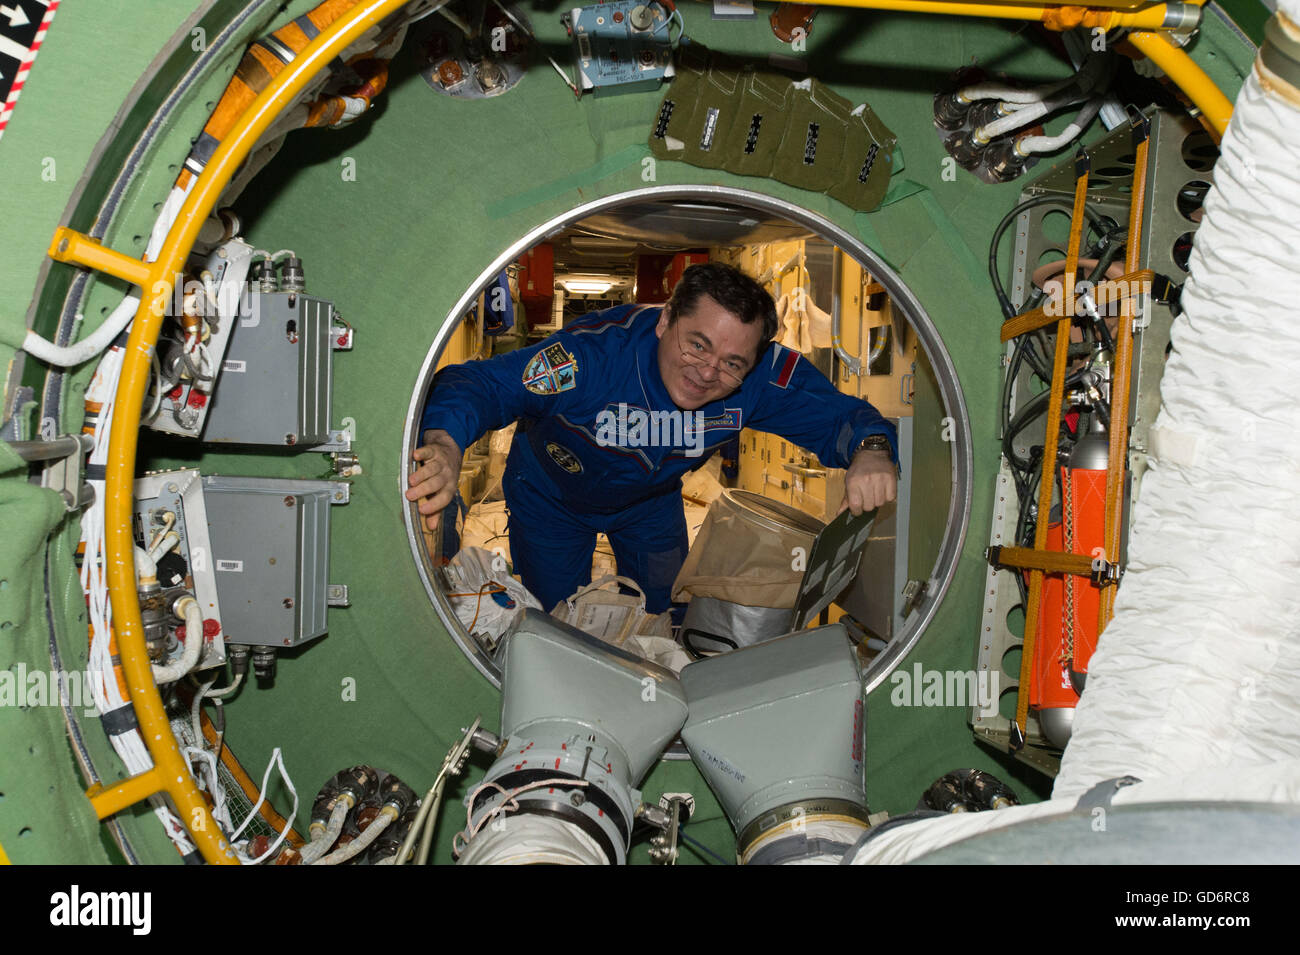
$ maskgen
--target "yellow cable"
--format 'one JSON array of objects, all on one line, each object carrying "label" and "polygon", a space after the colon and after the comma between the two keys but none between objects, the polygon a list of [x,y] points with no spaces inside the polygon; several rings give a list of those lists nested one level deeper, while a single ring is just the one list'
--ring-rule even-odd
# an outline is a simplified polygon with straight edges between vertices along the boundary
[{"label": "yellow cable", "polygon": [[1182,90],[1199,110],[1221,139],[1233,111],[1232,104],[1186,52],[1172,43],[1163,34],[1135,31],[1127,36],[1128,41],[1167,74],[1172,82]]},{"label": "yellow cable", "polygon": [[[177,746],[153,678],[144,640],[134,570],[133,485],[141,408],[150,376],[150,363],[170,294],[200,229],[235,172],[260,137],[282,111],[293,103],[306,84],[366,31],[408,0],[362,0],[315,38],[257,97],[218,147],[184,203],[142,288],[143,295],[125,351],[106,466],[105,511],[105,566],[120,657],[144,740],[182,819],[204,859],[213,864],[238,864],[237,858],[212,817]],[[62,253],[54,257],[87,265],[102,264],[109,257],[96,250],[96,263],[80,262],[75,253],[77,242],[62,243],[59,239],[75,237],[69,230],[59,230],[54,244]]]},{"label": "yellow cable", "polygon": [[1107,30],[1120,27],[1155,31],[1165,27],[1170,5],[1177,9],[1181,4],[1158,4],[1133,11],[1075,5],[964,2],[960,0],[819,0],[818,5],[899,12],[909,12],[958,16],[1041,21],[1051,29],[1069,29],[1075,26],[1099,26]]}]

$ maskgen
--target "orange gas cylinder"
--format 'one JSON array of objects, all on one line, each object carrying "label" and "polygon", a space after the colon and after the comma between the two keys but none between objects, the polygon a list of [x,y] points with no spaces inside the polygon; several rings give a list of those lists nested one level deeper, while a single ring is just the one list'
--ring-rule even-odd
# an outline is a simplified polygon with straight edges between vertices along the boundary
[{"label": "orange gas cylinder", "polygon": [[[1069,739],[1074,709],[1085,682],[1089,661],[1096,647],[1099,591],[1091,579],[1071,574],[1049,574],[1044,577],[1040,608],[1030,701],[1044,734],[1053,745],[1063,748]],[[1062,521],[1048,526],[1047,549],[1093,556],[1104,551],[1106,463],[1107,446],[1105,432],[1086,434],[1076,445],[1068,464],[1060,469],[1064,503]]]}]

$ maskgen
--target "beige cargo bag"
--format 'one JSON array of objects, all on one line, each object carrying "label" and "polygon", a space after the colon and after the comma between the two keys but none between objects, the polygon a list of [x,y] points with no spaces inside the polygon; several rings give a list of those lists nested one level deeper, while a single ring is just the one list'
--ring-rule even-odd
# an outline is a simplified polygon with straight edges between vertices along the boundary
[{"label": "beige cargo bag", "polygon": [[[604,575],[555,606],[552,616],[605,642],[623,649],[648,661],[678,672],[692,659],[672,638],[671,615],[667,612],[656,615],[647,613],[645,594],[634,580],[622,576]],[[617,589],[618,583],[635,590],[636,594],[622,594]],[[612,589],[603,589],[608,585],[614,585]]]},{"label": "beige cargo bag", "polygon": [[696,597],[709,597],[742,605],[770,608],[793,608],[811,549],[824,524],[812,516],[780,502],[746,491],[727,489],[712,505],[673,586],[673,601],[683,602]]}]

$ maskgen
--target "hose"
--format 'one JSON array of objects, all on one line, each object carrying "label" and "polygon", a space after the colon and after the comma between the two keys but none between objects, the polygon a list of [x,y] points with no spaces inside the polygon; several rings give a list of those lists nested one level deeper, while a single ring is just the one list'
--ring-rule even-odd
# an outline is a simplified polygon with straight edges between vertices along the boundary
[{"label": "hose", "polygon": [[1104,97],[1099,95],[1090,99],[1083,105],[1070,124],[1056,136],[1028,136],[1016,141],[1015,150],[1021,156],[1052,152],[1068,144],[1081,134],[1094,119],[1104,103]]},{"label": "hose", "polygon": [[184,649],[181,657],[172,663],[164,665],[154,664],[152,670],[155,683],[160,686],[165,683],[173,682],[192,670],[197,663],[203,646],[204,628],[202,611],[197,601],[192,596],[186,595],[177,600],[175,610],[183,615],[185,623]]},{"label": "hose", "polygon": [[312,865],[330,849],[341,833],[348,813],[354,803],[351,794],[344,792],[336,803],[327,824],[322,828],[321,823],[313,823],[310,828],[314,835],[312,841],[301,849],[301,865]]},{"label": "hose", "polygon": [[234,693],[242,683],[244,676],[243,672],[237,672],[229,685],[220,690],[206,690],[203,695],[205,699],[209,699],[220,700]]},{"label": "hose", "polygon": [[973,140],[978,144],[985,144],[1005,134],[1024,127],[1035,121],[1086,97],[1096,88],[1104,89],[1109,83],[1109,76],[1114,64],[1111,55],[1099,55],[1090,57],[1068,85],[1059,92],[1030,104],[975,130]]},{"label": "hose", "polygon": [[983,99],[996,99],[1002,102],[1013,104],[1032,104],[1058,92],[1075,81],[1075,76],[1070,76],[1063,80],[1052,84],[1045,84],[1029,89],[1020,89],[1003,83],[989,82],[977,83],[958,90],[954,95],[958,101],[967,103]]},{"label": "hose", "polygon": [[[988,265],[990,278],[1005,318],[1013,318],[1017,313],[1006,294],[998,270],[997,255],[1002,237],[1007,229],[1019,214],[1031,208],[1049,204],[1072,207],[1072,199],[1067,197],[1042,195],[1030,198],[1012,208],[996,227],[991,240]],[[1103,218],[1094,210],[1085,205],[1084,214],[1097,232],[1104,235],[1110,231],[1105,226]]]},{"label": "hose", "polygon": [[342,848],[323,857],[316,861],[314,865],[336,865],[348,861],[367,849],[378,837],[397,817],[397,810],[391,806],[384,806],[379,816],[372,820],[361,835]]}]

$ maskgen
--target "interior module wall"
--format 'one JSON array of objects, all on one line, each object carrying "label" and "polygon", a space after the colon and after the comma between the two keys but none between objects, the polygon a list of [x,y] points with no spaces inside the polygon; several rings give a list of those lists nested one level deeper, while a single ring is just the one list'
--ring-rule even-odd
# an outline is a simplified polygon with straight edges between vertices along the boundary
[{"label": "interior module wall", "polygon": [[[932,93],[954,68],[975,60],[1033,82],[1060,77],[1065,67],[1022,25],[821,9],[803,54],[774,39],[766,20],[714,23],[705,4],[681,9],[690,35],[716,50],[755,57],[792,56],[853,102],[867,101],[898,136],[906,164],[893,183],[904,196],[869,215],[784,185],[650,159],[646,140],[660,97],[654,92],[577,101],[540,56],[518,87],[499,98],[464,103],[433,93],[416,73],[412,44],[395,61],[388,89],[368,116],[346,130],[299,131],[237,203],[252,243],[267,249],[292,248],[304,261],[308,293],[331,299],[356,330],[357,347],[336,362],[335,418],[353,417],[363,474],[355,479],[350,504],[333,512],[330,580],[350,585],[352,607],[330,612],[328,636],[282,656],[274,689],[244,688],[227,708],[228,740],[255,776],[278,745],[304,803],[337,769],[363,762],[398,774],[419,791],[427,788],[448,747],[477,714],[496,730],[500,698],[444,631],[420,583],[403,528],[400,466],[405,412],[429,343],[468,284],[523,233],[585,201],[651,185],[713,183],[765,193],[807,208],[859,236],[891,265],[920,298],[953,357],[972,417],[975,500],[957,579],[904,669],[972,669],[983,578],[981,529],[987,527],[997,462],[996,407],[1001,368],[997,309],[983,267],[989,231],[1015,200],[1020,184],[986,187],[960,171],[951,176],[931,124]],[[973,744],[964,707],[894,707],[887,681],[868,703],[867,791],[873,810],[907,811],[934,778],[961,765],[989,768],[1030,797],[1025,771]],[[237,49],[185,99],[178,117],[159,137],[105,242],[136,254],[165,190],[239,57]],[[149,439],[142,446],[142,467],[199,466],[207,473],[316,478],[329,468],[323,455],[206,452]],[[59,12],[68,46],[64,74],[35,84],[71,97],[93,84],[103,45],[98,12],[68,4]],[[652,771],[644,794],[688,790],[700,800],[692,834],[725,854],[733,835],[691,764],[667,761]],[[177,24],[173,5],[150,0],[112,17],[131,26],[112,48],[138,76]],[[2,275],[19,302],[37,280],[30,267],[58,221],[60,204],[41,200],[4,234],[3,251],[21,250],[23,269]],[[59,604],[65,647],[81,646],[70,557],[64,555],[51,586],[67,593]],[[1248,62],[1229,38],[1206,31],[1223,49],[1211,72],[1231,97]],[[81,783],[72,758],[60,751],[41,764],[52,787],[74,795],[59,812],[72,812]],[[554,10],[527,11],[546,49],[567,64],[569,46]],[[68,172],[78,174],[110,111],[62,134],[77,145]],[[150,816],[130,826],[148,859],[175,858]],[[463,822],[460,783],[443,810],[437,859],[448,859],[451,835]],[[50,843],[47,861],[75,861],[104,856],[79,837]],[[102,773],[120,773],[94,721],[85,722]],[[261,4],[263,19],[278,25],[315,4]],[[120,292],[101,282],[93,308],[111,304]],[[16,124],[0,146],[0,171],[13,151]],[[0,734],[6,756],[21,741],[21,729]],[[27,654],[39,659],[40,632],[23,635]],[[88,229],[92,206],[74,226]],[[249,4],[217,4],[223,14]],[[69,412],[63,429],[80,427]]]}]

